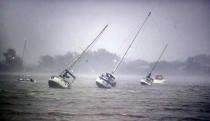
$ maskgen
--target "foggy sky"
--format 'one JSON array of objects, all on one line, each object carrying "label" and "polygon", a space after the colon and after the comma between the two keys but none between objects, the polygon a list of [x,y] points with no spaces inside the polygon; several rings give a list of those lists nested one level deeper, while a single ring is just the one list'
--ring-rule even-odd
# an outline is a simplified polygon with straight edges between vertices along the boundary
[{"label": "foggy sky", "polygon": [[81,52],[96,36],[106,24],[110,25],[92,49],[90,50],[95,51],[101,48],[105,49],[120,56],[124,53],[136,31],[138,27],[144,20],[148,12],[152,10],[152,15],[147,22],[137,38],[131,49],[126,57],[130,59],[142,59],[150,62],[156,60],[165,44],[168,43],[169,45],[163,59],[170,61],[181,60],[185,60],[187,57],[203,53],[208,55],[210,51],[210,1],[204,0],[197,0],[193,1],[189,0],[181,0],[175,1],[167,0],[151,1],[145,0],[133,1],[127,0],[121,1],[119,0],[111,1],[102,0],[94,1],[44,0],[0,0],[0,59],[4,58],[1,54],[9,48],[14,48],[21,57],[25,38],[28,40],[26,60],[27,63],[37,63],[38,59],[40,55],[50,54],[51,55],[64,54],[69,51]]}]

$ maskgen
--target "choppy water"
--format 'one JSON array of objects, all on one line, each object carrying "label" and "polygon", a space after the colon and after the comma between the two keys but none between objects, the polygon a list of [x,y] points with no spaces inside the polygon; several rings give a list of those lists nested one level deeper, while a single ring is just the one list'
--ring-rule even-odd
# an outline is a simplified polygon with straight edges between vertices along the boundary
[{"label": "choppy water", "polygon": [[94,78],[80,78],[72,85],[71,89],[52,89],[48,88],[47,77],[37,76],[38,83],[16,82],[15,77],[9,76],[1,76],[0,83],[0,120],[21,120],[19,121],[28,120],[64,120],[87,121],[102,121],[100,120],[109,121],[128,121],[141,120],[149,121],[153,120],[168,121],[188,120],[192,121],[205,120],[210,120],[210,79],[177,78],[175,77],[171,78],[167,78],[167,83],[163,85],[141,86],[138,80],[130,78],[124,79],[120,79],[117,84],[117,87],[112,89],[100,89],[96,87]]}]

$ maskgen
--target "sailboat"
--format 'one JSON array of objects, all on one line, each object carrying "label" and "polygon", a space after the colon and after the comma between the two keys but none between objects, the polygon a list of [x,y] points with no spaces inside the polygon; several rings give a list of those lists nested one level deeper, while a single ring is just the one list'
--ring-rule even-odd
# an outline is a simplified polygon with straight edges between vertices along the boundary
[{"label": "sailboat", "polygon": [[164,79],[163,75],[156,75],[154,81],[153,79],[153,84],[164,84],[166,80]]},{"label": "sailboat", "polygon": [[102,34],[108,26],[107,24],[96,37],[82,52],[77,58],[75,58],[73,62],[64,70],[57,76],[51,76],[51,77],[48,82],[49,87],[52,88],[64,88],[62,89],[70,88],[71,84],[73,83],[76,78],[76,77],[72,72],[72,70],[75,65],[88,50],[98,39]]},{"label": "sailboat", "polygon": [[119,66],[122,62],[126,55],[128,51],[131,47],[133,43],[137,37],[144,25],[150,16],[151,14],[151,12],[149,12],[143,23],[140,27],[136,34],[135,35],[133,39],[128,47],[126,51],[120,60],[118,64],[117,62],[117,64],[112,72],[110,73],[101,74],[96,80],[96,85],[100,88],[111,88],[116,86],[116,84],[115,77],[113,76],[115,72],[116,72],[119,67]]},{"label": "sailboat", "polygon": [[158,59],[151,69],[147,76],[144,78],[140,80],[140,83],[143,85],[152,85],[154,83],[164,83],[165,81],[162,76],[162,79],[160,74],[159,77],[156,77],[155,80],[152,78],[151,79],[152,73],[157,66],[160,61],[160,60],[164,53],[168,45],[169,44],[166,44],[160,55]]},{"label": "sailboat", "polygon": [[26,39],[24,43],[23,56],[22,54],[23,58],[22,56],[23,62],[23,75],[21,75],[16,79],[19,81],[35,82],[34,83],[37,81],[35,80],[30,76],[32,75],[26,75],[25,70],[24,60],[27,43],[27,41]]}]

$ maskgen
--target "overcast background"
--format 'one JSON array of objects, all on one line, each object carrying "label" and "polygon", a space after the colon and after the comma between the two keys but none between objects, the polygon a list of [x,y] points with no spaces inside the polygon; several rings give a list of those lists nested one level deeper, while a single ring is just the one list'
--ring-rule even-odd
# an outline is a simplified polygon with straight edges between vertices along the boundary
[{"label": "overcast background", "polygon": [[80,52],[90,43],[106,24],[110,25],[92,49],[90,51],[96,51],[102,48],[110,52],[115,53],[119,56],[122,56],[129,43],[137,30],[138,26],[143,22],[149,11],[152,11],[152,15],[147,22],[132,47],[127,56],[130,60],[141,59],[151,62],[156,60],[165,44],[169,44],[168,48],[162,60],[173,61],[177,60],[181,61],[185,60],[187,57],[199,54],[209,54],[210,50],[210,1],[206,0],[178,0],[174,1],[168,0],[158,0],[154,1],[142,0],[137,1],[127,0],[122,1],[118,0],[113,1],[109,0],[85,1],[74,0],[76,1],[62,0],[0,0],[0,60],[4,59],[2,53],[6,51],[9,48],[14,48],[20,57],[22,54],[24,40],[28,39],[26,63],[35,64],[37,63],[40,56],[48,54],[53,56],[59,54],[63,55],[68,52]]}]

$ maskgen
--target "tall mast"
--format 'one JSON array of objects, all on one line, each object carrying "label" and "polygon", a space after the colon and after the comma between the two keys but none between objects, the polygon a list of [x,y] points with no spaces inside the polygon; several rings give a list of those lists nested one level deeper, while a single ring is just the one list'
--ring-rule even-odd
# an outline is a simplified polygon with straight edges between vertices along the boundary
[{"label": "tall mast", "polygon": [[27,43],[27,40],[25,40],[24,44],[23,53],[22,51],[22,56],[23,68],[23,75],[25,72],[25,67],[24,62],[25,58],[24,60],[26,47]]},{"label": "tall mast", "polygon": [[87,47],[85,50],[83,50],[81,54],[76,58],[74,60],[71,64],[67,69],[67,70],[71,70],[73,67],[80,59],[87,51],[91,46],[92,45],[93,45],[95,41],[99,38],[108,26],[108,24],[107,24],[96,37]]},{"label": "tall mast", "polygon": [[166,44],[160,55],[158,59],[154,65],[149,73],[153,73],[151,72],[156,68],[158,63],[159,63],[161,58],[165,51],[168,45],[169,44]]},{"label": "tall mast", "polygon": [[131,43],[127,49],[125,53],[121,59],[112,72],[112,74],[114,74],[116,70],[117,70],[119,66],[122,62],[129,49],[130,49],[133,43],[137,37],[144,25],[150,16],[151,14],[151,12],[149,12],[149,13],[145,19],[143,23],[140,27],[133,39]]}]

